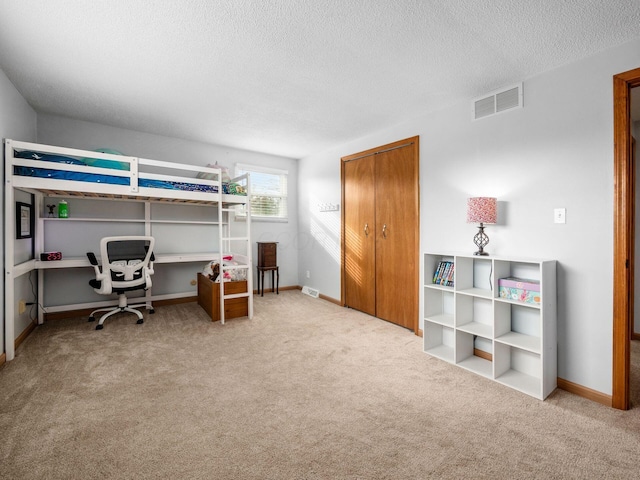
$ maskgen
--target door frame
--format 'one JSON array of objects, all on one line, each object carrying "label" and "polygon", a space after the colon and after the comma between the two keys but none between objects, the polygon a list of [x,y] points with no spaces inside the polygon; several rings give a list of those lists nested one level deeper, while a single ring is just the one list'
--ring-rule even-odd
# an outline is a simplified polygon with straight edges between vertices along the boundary
[{"label": "door frame", "polygon": [[631,257],[631,261],[629,267],[631,272],[629,290],[634,294],[629,296],[630,301],[629,308],[629,328],[631,340],[640,340],[640,335],[635,333],[635,294],[636,290],[635,285],[635,274],[636,270],[635,266],[636,248],[636,230],[635,219],[637,218],[636,197],[637,164],[636,161],[636,139],[631,134],[631,144],[630,163],[629,163],[631,175],[631,195],[633,195],[632,209],[629,216],[633,219],[630,223],[630,238],[633,243],[630,247]]},{"label": "door frame", "polygon": [[[407,145],[412,144],[413,148],[413,153],[419,166],[419,136],[414,136],[353,154],[341,157],[340,164],[341,200],[343,207],[341,210],[340,269],[341,281],[341,293],[340,304],[346,307],[345,284],[345,215],[344,203],[345,197],[344,166],[346,162],[373,155],[398,148]],[[416,250],[414,254],[416,265],[420,266],[420,211],[419,170],[418,171],[418,182],[416,195],[417,227],[414,231]],[[415,285],[415,298],[418,303],[418,314],[414,320],[413,330],[416,335],[420,335],[419,323],[420,283],[419,278]],[[418,278],[421,270],[418,267]]]},{"label": "door frame", "polygon": [[635,201],[634,195],[631,163],[631,134],[630,89],[640,86],[640,67],[614,76],[613,85],[614,115],[613,120],[614,142],[614,238],[613,281],[613,342],[612,407],[624,410],[629,410],[630,341],[631,337],[631,319],[630,310],[634,293],[631,289],[634,283],[633,272],[629,268],[633,259],[634,226],[636,221],[633,217]]}]

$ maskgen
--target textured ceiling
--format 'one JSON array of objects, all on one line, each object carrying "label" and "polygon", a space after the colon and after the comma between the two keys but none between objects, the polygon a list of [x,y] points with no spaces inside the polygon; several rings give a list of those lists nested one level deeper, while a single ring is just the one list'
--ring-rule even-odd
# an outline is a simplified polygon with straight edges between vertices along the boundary
[{"label": "textured ceiling", "polygon": [[640,36],[640,2],[636,0],[519,0],[499,1],[455,0],[62,0],[0,0],[0,67],[35,110],[135,130],[299,158],[448,105],[475,97]]}]

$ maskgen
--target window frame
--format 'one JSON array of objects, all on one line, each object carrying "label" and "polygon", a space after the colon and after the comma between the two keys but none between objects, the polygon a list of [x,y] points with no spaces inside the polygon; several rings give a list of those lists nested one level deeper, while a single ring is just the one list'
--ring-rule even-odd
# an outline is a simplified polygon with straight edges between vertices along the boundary
[{"label": "window frame", "polygon": [[[250,173],[251,189],[250,193],[251,207],[251,221],[272,222],[279,222],[284,223],[288,222],[289,214],[289,195],[288,193],[289,173],[287,169],[283,169],[244,163],[236,163],[234,167],[235,176],[239,176],[245,173]],[[259,194],[263,196],[283,199],[285,203],[285,214],[277,216],[262,215],[254,211],[254,204],[253,197],[257,195],[254,191],[254,174],[266,174],[284,177],[286,191],[277,195],[269,195]],[[237,216],[241,218],[246,218],[246,211]]]}]

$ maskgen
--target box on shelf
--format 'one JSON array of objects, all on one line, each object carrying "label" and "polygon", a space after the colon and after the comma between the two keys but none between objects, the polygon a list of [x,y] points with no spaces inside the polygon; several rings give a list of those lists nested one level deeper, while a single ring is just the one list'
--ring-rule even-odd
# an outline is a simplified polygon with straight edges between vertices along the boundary
[{"label": "box on shelf", "polygon": [[539,305],[541,301],[540,284],[538,280],[525,279],[514,277],[506,277],[498,280],[499,293],[499,297],[521,302]]},{"label": "box on shelf", "polygon": [[[204,309],[214,322],[220,320],[220,285],[201,273],[198,273],[198,304]],[[225,307],[225,319],[241,317],[248,315],[248,297],[242,297],[238,298],[226,299],[224,303]],[[247,291],[247,281],[238,281],[236,282],[224,282],[224,288],[225,294],[243,293]]]}]

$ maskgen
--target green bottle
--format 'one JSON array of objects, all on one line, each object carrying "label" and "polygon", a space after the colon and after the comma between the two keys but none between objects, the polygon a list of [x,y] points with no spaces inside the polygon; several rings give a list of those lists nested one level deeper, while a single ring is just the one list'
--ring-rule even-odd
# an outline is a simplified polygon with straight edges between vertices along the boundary
[{"label": "green bottle", "polygon": [[68,209],[68,205],[66,201],[62,200],[61,200],[58,205],[58,217],[61,218],[68,218],[69,214]]}]

